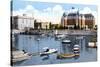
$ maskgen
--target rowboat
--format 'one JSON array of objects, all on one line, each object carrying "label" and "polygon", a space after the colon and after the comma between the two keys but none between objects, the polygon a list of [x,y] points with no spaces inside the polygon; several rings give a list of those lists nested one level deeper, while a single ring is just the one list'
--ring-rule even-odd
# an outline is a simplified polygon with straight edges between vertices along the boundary
[{"label": "rowboat", "polygon": [[79,54],[58,54],[57,57],[57,59],[61,59],[72,58],[76,56],[79,56]]},{"label": "rowboat", "polygon": [[58,51],[57,49],[47,49],[47,50],[42,52],[41,54],[40,52],[40,56],[43,56],[55,53],[59,52]]},{"label": "rowboat", "polygon": [[26,52],[25,54],[23,51],[13,51],[12,54],[12,61],[13,63],[25,60],[30,59],[32,55]]}]

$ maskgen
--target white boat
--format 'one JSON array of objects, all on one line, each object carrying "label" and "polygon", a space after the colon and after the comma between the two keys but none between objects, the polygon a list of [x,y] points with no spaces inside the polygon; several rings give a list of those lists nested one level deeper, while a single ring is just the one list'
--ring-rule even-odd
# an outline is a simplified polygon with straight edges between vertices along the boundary
[{"label": "white boat", "polygon": [[65,38],[67,36],[63,34],[58,34],[60,35],[56,35],[56,39],[58,39]]},{"label": "white boat", "polygon": [[93,48],[97,48],[97,42],[89,42],[88,45],[88,47]]},{"label": "white boat", "polygon": [[56,49],[47,49],[41,53],[40,52],[40,56],[48,55],[53,53],[57,53],[58,50]]},{"label": "white boat", "polygon": [[55,33],[56,36],[58,34],[58,30],[56,30]]},{"label": "white boat", "polygon": [[73,46],[79,48],[80,46],[76,44],[76,45]]},{"label": "white boat", "polygon": [[72,42],[70,40],[66,39],[67,40],[63,40],[62,43],[65,44],[70,44]]},{"label": "white boat", "polygon": [[77,45],[74,45],[73,49],[74,53],[79,53],[80,51],[80,46],[76,44]]},{"label": "white boat", "polygon": [[74,51],[74,53],[79,53],[81,51]]},{"label": "white boat", "polygon": [[74,52],[76,50],[79,50],[79,48],[73,48]]},{"label": "white boat", "polygon": [[22,51],[13,51],[12,54],[12,62],[15,62],[13,63],[20,61],[26,60],[31,58],[32,55],[28,54],[29,53],[25,53]]}]

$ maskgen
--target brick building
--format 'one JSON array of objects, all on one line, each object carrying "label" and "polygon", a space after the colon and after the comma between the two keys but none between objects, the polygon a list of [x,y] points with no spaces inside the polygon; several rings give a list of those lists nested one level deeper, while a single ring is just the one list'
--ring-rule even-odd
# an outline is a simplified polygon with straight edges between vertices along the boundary
[{"label": "brick building", "polygon": [[61,19],[61,24],[64,28],[68,29],[66,28],[71,29],[93,29],[95,25],[95,19],[93,15],[91,14],[79,14],[78,10],[77,12],[67,13],[69,14],[64,13]]}]

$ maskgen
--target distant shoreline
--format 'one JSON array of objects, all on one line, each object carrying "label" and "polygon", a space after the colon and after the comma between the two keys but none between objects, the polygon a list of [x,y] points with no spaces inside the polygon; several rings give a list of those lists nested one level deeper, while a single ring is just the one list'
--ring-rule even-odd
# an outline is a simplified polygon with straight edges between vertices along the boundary
[{"label": "distant shoreline", "polygon": [[[27,33],[31,32],[32,34],[33,32],[38,33],[39,32],[40,33],[49,34],[50,33],[57,34],[61,34],[74,35],[97,35],[97,31],[95,30],[30,30],[32,31],[28,31]],[[16,30],[11,31],[14,33],[12,34],[20,33],[24,33],[26,31]]]}]

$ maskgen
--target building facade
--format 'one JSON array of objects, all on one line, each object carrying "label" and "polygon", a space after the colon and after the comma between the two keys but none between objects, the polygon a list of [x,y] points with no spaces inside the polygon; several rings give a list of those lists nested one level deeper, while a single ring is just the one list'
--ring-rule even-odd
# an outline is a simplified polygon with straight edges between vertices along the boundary
[{"label": "building facade", "polygon": [[89,29],[91,29],[95,28],[95,19],[93,15],[91,14],[84,14],[85,20],[85,27]]},{"label": "building facade", "polygon": [[35,20],[34,25],[34,29],[49,29],[49,24],[51,23],[47,22],[44,22],[38,19],[39,20]]},{"label": "building facade", "polygon": [[61,25],[65,28],[71,29],[69,28],[74,29],[84,29],[82,28],[89,29],[93,29],[95,25],[95,19],[93,15],[91,14],[79,14],[78,10],[77,12],[67,13],[69,14],[64,13],[61,19]]},{"label": "building facade", "polygon": [[34,18],[33,17],[23,16],[12,16],[12,21],[13,25],[11,26],[15,26],[12,28],[20,30],[25,30],[27,28],[34,28]]}]

